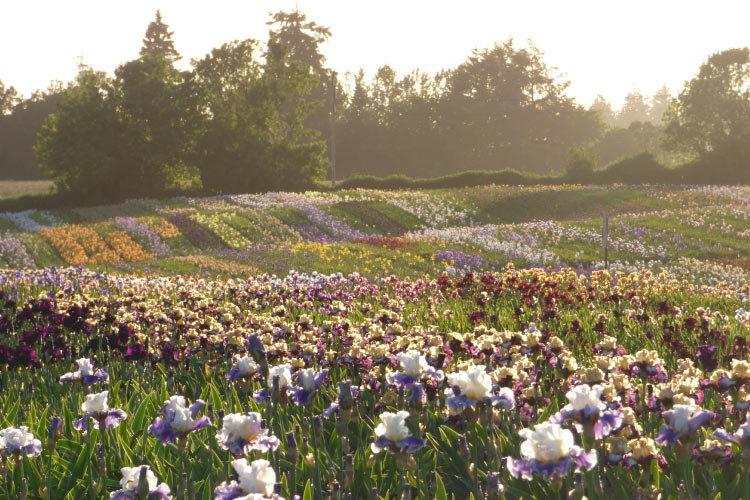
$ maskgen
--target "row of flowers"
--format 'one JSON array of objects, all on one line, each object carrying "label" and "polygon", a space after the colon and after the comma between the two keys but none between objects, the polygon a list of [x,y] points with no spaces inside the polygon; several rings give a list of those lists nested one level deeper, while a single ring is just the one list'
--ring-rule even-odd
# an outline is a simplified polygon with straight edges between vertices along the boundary
[{"label": "row of flowers", "polygon": [[99,228],[103,234],[88,225],[65,225],[38,231],[49,242],[68,264],[79,265],[105,263],[115,263],[125,261],[134,261],[152,259],[154,255],[144,250],[140,245],[133,241],[127,233],[122,231],[113,231],[103,227]]}]

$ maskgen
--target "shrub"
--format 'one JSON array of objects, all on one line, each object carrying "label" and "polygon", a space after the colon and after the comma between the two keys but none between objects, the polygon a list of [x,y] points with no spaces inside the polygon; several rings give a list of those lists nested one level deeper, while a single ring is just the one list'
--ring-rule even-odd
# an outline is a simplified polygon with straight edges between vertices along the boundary
[{"label": "shrub", "polygon": [[654,183],[673,183],[678,182],[675,175],[674,171],[667,168],[662,165],[653,154],[646,152],[634,156],[623,159],[602,170],[595,172],[594,178],[596,183],[616,183],[631,184]]}]

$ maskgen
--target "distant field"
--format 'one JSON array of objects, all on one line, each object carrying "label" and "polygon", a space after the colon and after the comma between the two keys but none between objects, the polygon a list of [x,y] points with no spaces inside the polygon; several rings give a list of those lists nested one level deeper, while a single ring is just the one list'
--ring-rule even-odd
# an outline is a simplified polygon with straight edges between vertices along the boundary
[{"label": "distant field", "polygon": [[50,192],[54,187],[54,183],[48,180],[32,181],[0,180],[0,199],[16,198],[24,195],[45,194]]},{"label": "distant field", "polygon": [[[490,186],[471,188],[430,190],[349,190],[333,192],[274,193],[160,200],[132,200],[117,205],[55,210],[32,210],[0,213],[0,266],[15,268],[80,265],[97,270],[157,274],[243,276],[261,273],[285,275],[291,270],[330,273],[357,273],[367,276],[414,276],[492,271],[508,266],[556,268],[568,266],[585,275],[605,266],[601,238],[602,214],[609,215],[609,269],[626,273],[646,269],[701,284],[729,283],[738,286],[750,282],[750,187],[632,186]],[[18,196],[21,187],[6,182],[1,186]],[[50,183],[34,182],[38,189]]]}]

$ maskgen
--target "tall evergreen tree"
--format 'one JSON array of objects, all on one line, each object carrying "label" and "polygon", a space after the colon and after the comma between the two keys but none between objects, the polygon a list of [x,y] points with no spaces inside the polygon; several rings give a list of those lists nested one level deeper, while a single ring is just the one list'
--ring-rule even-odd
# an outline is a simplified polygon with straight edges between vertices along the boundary
[{"label": "tall evergreen tree", "polygon": [[655,125],[661,125],[663,120],[664,115],[668,109],[672,98],[672,94],[669,88],[665,84],[653,95],[651,108],[649,114],[650,114],[651,122]]},{"label": "tall evergreen tree", "polygon": [[598,112],[603,122],[609,126],[615,126],[617,120],[616,119],[615,112],[612,107],[610,102],[606,100],[606,98],[599,93],[589,108],[591,110]]},{"label": "tall evergreen tree", "polygon": [[325,58],[319,51],[319,46],[332,36],[329,28],[318,25],[314,22],[307,22],[307,16],[297,11],[288,13],[281,11],[272,16],[272,21],[265,23],[274,28],[269,31],[269,48],[277,44],[286,46],[289,61],[298,61],[310,68],[312,72],[318,76],[326,75],[328,71],[324,68]]},{"label": "tall evergreen tree", "polygon": [[330,113],[333,95],[332,88],[332,75],[330,69],[325,67],[326,58],[320,53],[320,46],[332,36],[329,28],[308,20],[305,14],[296,10],[292,12],[281,11],[271,15],[271,20],[266,23],[270,28],[266,56],[270,55],[272,50],[283,49],[289,62],[297,63],[316,78],[314,86],[307,94],[305,100],[314,105],[305,120],[305,127],[318,131],[320,137],[330,145]]},{"label": "tall evergreen tree", "polygon": [[161,11],[157,9],[155,21],[151,22],[148,26],[140,53],[141,56],[148,55],[162,56],[172,64],[182,58],[175,48],[172,38],[173,32],[169,30],[169,26],[162,21]]},{"label": "tall evergreen tree", "polygon": [[624,103],[617,116],[617,126],[625,128],[629,127],[631,123],[638,121],[645,122],[650,120],[649,112],[650,108],[647,97],[633,87],[631,91],[626,95]]}]

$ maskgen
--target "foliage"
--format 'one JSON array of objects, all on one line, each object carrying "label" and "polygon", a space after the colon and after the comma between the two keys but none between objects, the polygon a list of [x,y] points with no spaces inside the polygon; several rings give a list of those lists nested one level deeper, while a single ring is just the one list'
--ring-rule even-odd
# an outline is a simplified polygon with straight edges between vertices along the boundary
[{"label": "foliage", "polygon": [[169,32],[169,26],[163,23],[160,10],[156,10],[155,20],[148,25],[143,44],[140,52],[140,56],[150,55],[164,58],[171,63],[178,61],[181,57],[174,47],[174,43],[172,39],[173,32]]},{"label": "foliage", "polygon": [[590,180],[594,170],[598,162],[598,155],[594,152],[581,149],[571,149],[569,152],[569,158],[565,173],[567,178],[574,182],[586,183]]},{"label": "foliage", "polygon": [[666,116],[665,145],[670,149],[689,152],[695,155],[704,155],[724,149],[738,148],[745,153],[744,145],[750,144],[750,48],[727,50],[713,54],[702,64],[696,77],[688,82],[668,111]]},{"label": "foliage", "polygon": [[12,86],[6,88],[5,84],[0,79],[0,117],[10,113],[20,101],[20,97],[16,89]]},{"label": "foliage", "polygon": [[121,139],[125,131],[122,123],[118,120],[114,97],[116,90],[113,81],[101,73],[84,68],[79,74],[75,82],[66,89],[55,113],[48,116],[39,133],[37,143],[34,149],[40,168],[55,181],[59,193],[74,193],[78,196],[93,200],[101,200],[106,196],[119,191],[123,180],[129,179],[123,160],[128,149]]},{"label": "foliage", "polygon": [[546,173],[565,165],[561,158],[569,148],[583,146],[601,134],[603,126],[595,113],[578,106],[564,94],[567,83],[556,79],[544,62],[540,51],[532,45],[518,49],[509,41],[476,51],[456,68],[430,77],[418,70],[399,79],[389,66],[380,67],[368,85],[362,72],[350,78],[348,98],[341,113],[341,131],[337,137],[337,165],[346,174],[357,172],[385,175],[397,172],[417,176],[453,174],[459,168],[494,170],[511,167],[527,172]]},{"label": "foliage", "polygon": [[129,155],[121,160],[129,164],[130,173],[120,190],[131,196],[155,196],[178,187],[187,179],[188,185],[194,187],[189,162],[201,123],[195,95],[192,89],[190,76],[179,72],[172,67],[168,59],[163,56],[147,53],[138,59],[125,63],[115,71],[117,91],[115,99],[118,118],[125,131],[121,139]]},{"label": "foliage", "polygon": [[314,107],[305,99],[315,84],[315,79],[301,63],[290,61],[284,48],[279,45],[271,47],[264,65],[256,60],[257,42],[246,40],[224,45],[194,64],[196,85],[201,93],[206,121],[206,130],[199,141],[199,163],[203,180],[208,190],[228,193],[255,192],[271,189],[298,189],[306,187],[322,175],[327,164],[324,158],[325,144],[315,139],[313,130],[305,128],[304,121]]},{"label": "foliage", "polygon": [[678,177],[679,170],[670,171],[663,166],[652,153],[641,153],[636,155],[628,157],[610,165],[602,171],[598,172],[595,178],[597,182],[607,183],[608,182],[615,182],[627,184],[636,184],[644,182],[653,183],[675,182]]},{"label": "foliage", "polygon": [[659,155],[664,163],[672,158],[664,154],[660,147],[660,141],[663,134],[663,127],[654,125],[650,122],[634,121],[626,128],[615,127],[608,129],[593,147],[598,154],[601,165],[607,165],[624,158],[636,155],[643,152],[648,152]]},{"label": "foliage", "polygon": [[49,114],[55,111],[56,107],[63,97],[62,90],[56,85],[52,85],[46,91],[37,93],[33,96],[27,99],[16,98],[13,105],[4,116],[0,111],[0,178],[6,179],[23,180],[42,179],[46,177],[43,171],[37,166],[37,162],[33,152],[33,147],[37,139],[37,134]]}]

